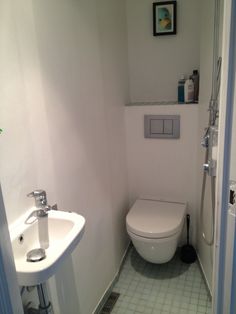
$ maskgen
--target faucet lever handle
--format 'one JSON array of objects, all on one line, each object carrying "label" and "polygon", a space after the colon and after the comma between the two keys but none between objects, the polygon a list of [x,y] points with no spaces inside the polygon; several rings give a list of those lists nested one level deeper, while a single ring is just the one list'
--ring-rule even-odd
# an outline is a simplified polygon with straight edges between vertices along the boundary
[{"label": "faucet lever handle", "polygon": [[27,197],[38,197],[45,194],[46,196],[46,192],[43,190],[37,189],[39,190],[35,190],[31,192],[28,194],[27,193]]}]

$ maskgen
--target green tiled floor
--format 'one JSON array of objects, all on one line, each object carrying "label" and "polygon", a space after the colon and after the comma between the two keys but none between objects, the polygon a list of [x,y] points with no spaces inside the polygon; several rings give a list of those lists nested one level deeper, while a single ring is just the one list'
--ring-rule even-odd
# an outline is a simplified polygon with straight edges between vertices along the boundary
[{"label": "green tiled floor", "polygon": [[199,268],[198,263],[188,265],[181,262],[177,254],[169,263],[160,265],[151,264],[143,260],[137,253],[133,247],[128,254],[120,275],[119,279],[114,288],[113,291],[121,294],[111,314],[132,314],[136,313],[149,314],[198,314],[211,313],[211,303]]}]

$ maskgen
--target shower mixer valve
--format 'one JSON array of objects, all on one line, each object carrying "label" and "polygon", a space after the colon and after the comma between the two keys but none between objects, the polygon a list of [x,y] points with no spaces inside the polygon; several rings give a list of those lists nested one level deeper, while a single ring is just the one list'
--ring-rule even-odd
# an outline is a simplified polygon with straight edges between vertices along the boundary
[{"label": "shower mixer valve", "polygon": [[214,177],[216,176],[217,162],[217,156],[218,136],[218,128],[214,126],[211,126],[208,128],[207,129],[201,144],[204,147],[208,150],[208,158],[207,163],[204,163],[203,166],[204,171],[210,176]]},{"label": "shower mixer valve", "polygon": [[216,166],[217,164],[215,160],[208,160],[208,163],[204,163],[203,166],[204,171],[210,176],[216,176]]}]

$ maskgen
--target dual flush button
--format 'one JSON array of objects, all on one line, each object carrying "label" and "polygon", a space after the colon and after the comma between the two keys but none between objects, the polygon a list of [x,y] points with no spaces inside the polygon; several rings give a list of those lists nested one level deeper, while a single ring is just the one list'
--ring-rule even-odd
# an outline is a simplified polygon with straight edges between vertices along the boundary
[{"label": "dual flush button", "polygon": [[178,115],[145,115],[144,118],[144,137],[147,138],[155,138],[172,139],[176,139],[180,138],[180,116]]}]

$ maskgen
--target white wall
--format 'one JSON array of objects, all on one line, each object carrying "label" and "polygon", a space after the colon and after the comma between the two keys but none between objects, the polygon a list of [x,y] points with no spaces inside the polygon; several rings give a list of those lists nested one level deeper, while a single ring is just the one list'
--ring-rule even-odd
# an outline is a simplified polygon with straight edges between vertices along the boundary
[{"label": "white wall", "polygon": [[[141,196],[156,196],[167,200],[188,201],[188,211],[191,215],[192,221],[192,239],[195,243],[196,225],[196,182],[197,176],[196,171],[197,153],[198,109],[198,105],[183,105],[167,106],[148,106],[126,107],[126,134],[128,163],[129,185],[130,203],[132,204],[134,200]],[[148,139],[144,138],[144,114],[180,114],[181,123],[180,121],[181,129],[180,139]]]},{"label": "white wall", "polygon": [[79,246],[68,261],[63,265],[55,278],[51,281],[53,300],[56,313],[74,313],[91,314],[108,285],[115,275],[127,244],[124,219],[128,204],[124,132],[124,104],[127,100],[127,74],[125,1],[103,0],[98,3],[94,0],[69,1],[57,0],[47,1],[15,0],[11,2],[6,1],[2,7],[0,37],[1,52],[0,61],[1,67],[0,86],[0,127],[4,129],[0,139],[1,158],[0,169],[4,198],[9,222],[13,221],[34,203],[25,197],[27,193],[36,188],[46,189],[50,204],[57,202],[60,208],[73,210],[85,216],[86,220],[86,232]]},{"label": "white wall", "polygon": [[[177,35],[161,36],[155,38],[152,34],[152,0],[127,0],[128,41],[129,55],[130,98],[132,102],[143,101],[152,101],[173,100],[177,100],[177,84],[181,74],[191,74],[193,69],[199,68],[199,31],[201,23],[199,19],[199,0],[183,0],[177,1]],[[208,22],[203,21],[203,25]]]}]

